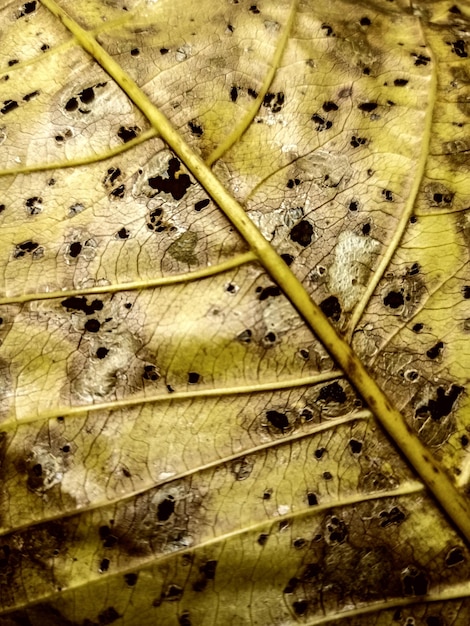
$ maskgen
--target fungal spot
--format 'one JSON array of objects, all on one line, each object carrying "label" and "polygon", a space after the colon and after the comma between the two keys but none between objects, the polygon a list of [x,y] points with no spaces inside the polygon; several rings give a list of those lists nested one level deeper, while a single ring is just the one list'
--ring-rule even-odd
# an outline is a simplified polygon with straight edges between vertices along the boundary
[{"label": "fungal spot", "polygon": [[464,40],[463,39],[459,39],[454,42],[446,42],[446,44],[451,46],[452,53],[456,54],[459,58],[464,58],[468,57],[468,54],[466,50],[466,44]]},{"label": "fungal spot", "polygon": [[338,105],[332,101],[325,101],[322,106],[322,108],[325,112],[329,112],[338,110]]},{"label": "fungal spot", "polygon": [[403,294],[403,290],[397,291],[391,290],[385,297],[383,301],[385,306],[387,306],[393,309],[397,309],[403,306],[405,302]]},{"label": "fungal spot", "polygon": [[126,143],[136,138],[141,131],[140,127],[136,126],[121,126],[117,133],[118,137],[122,140],[123,143]]},{"label": "fungal spot", "polygon": [[23,257],[28,253],[32,253],[39,248],[39,244],[30,240],[18,244],[15,246],[15,250],[13,254],[13,258],[19,258]]},{"label": "fungal spot", "polygon": [[276,285],[271,285],[261,290],[259,295],[258,298],[260,301],[264,301],[270,297],[276,297],[280,295],[281,295],[281,291],[279,287]]},{"label": "fungal spot", "polygon": [[283,433],[287,429],[289,428],[289,422],[286,414],[275,410],[267,410],[266,415],[267,421],[275,428],[279,430]]},{"label": "fungal spot", "polygon": [[252,332],[250,329],[246,329],[237,335],[236,339],[240,342],[243,343],[250,343],[252,339]]},{"label": "fungal spot", "polygon": [[87,320],[84,327],[86,331],[93,333],[97,333],[100,329],[101,325],[101,323],[97,320],[93,318],[88,320]]},{"label": "fungal spot", "polygon": [[103,347],[99,347],[96,352],[96,355],[98,359],[102,359],[106,357],[109,352],[109,351],[107,348]]},{"label": "fungal spot", "polygon": [[74,310],[83,312],[87,315],[91,315],[98,311],[102,310],[104,305],[102,301],[97,299],[93,300],[90,305],[87,302],[87,297],[72,296],[63,300],[60,304],[69,311]]},{"label": "fungal spot", "polygon": [[351,439],[349,442],[350,449],[353,454],[360,454],[362,450],[363,444],[362,442],[355,439]]},{"label": "fungal spot", "polygon": [[358,109],[365,112],[370,112],[374,111],[377,107],[377,103],[371,102],[366,102],[358,105]]},{"label": "fungal spot", "polygon": [[269,92],[265,94],[263,101],[263,106],[269,108],[272,113],[276,113],[280,112],[285,102],[285,96],[283,92],[273,93]]},{"label": "fungal spot", "polygon": [[362,137],[358,137],[353,135],[351,139],[350,143],[353,148],[356,148],[367,143],[367,139]]},{"label": "fungal spot", "polygon": [[339,321],[342,311],[340,303],[336,296],[329,296],[321,302],[319,306],[323,313],[330,319],[335,322]]},{"label": "fungal spot", "polygon": [[314,506],[318,504],[318,499],[315,493],[311,492],[310,491],[307,495],[307,499],[309,507],[310,506]]},{"label": "fungal spot", "polygon": [[164,178],[160,175],[148,178],[148,182],[151,188],[157,190],[157,193],[163,192],[171,194],[175,200],[180,200],[185,194],[191,183],[189,175],[180,171],[181,165],[180,161],[174,157],[169,160],[167,171],[168,177]]},{"label": "fungal spot", "polygon": [[321,388],[320,392],[318,396],[317,400],[325,403],[336,402],[340,404],[344,403],[347,399],[346,393],[344,391],[343,387],[336,381]]},{"label": "fungal spot", "polygon": [[465,557],[464,557],[462,549],[459,547],[455,547],[450,550],[446,556],[445,561],[447,567],[451,567],[459,564],[465,561]]},{"label": "fungal spot", "polygon": [[438,421],[442,418],[450,414],[456,401],[464,390],[464,388],[457,385],[453,384],[448,392],[442,387],[438,387],[436,394],[436,399],[432,398],[425,404],[418,407],[415,412],[415,417],[423,419],[431,418],[433,420]]},{"label": "fungal spot", "polygon": [[206,199],[196,202],[194,206],[195,210],[199,212],[210,204],[210,200],[209,199]]},{"label": "fungal spot", "polygon": [[409,81],[406,79],[395,79],[394,81],[394,85],[400,87],[407,85]]},{"label": "fungal spot", "polygon": [[404,596],[423,596],[427,594],[428,584],[427,578],[423,572],[412,566],[405,569],[401,574]]},{"label": "fungal spot", "polygon": [[189,121],[188,125],[192,134],[199,137],[203,135],[203,129],[200,125],[193,121]]},{"label": "fungal spot", "polygon": [[430,349],[426,352],[426,355],[431,359],[435,359],[440,356],[443,348],[445,344],[441,341],[439,341]]},{"label": "fungal spot", "polygon": [[232,102],[236,102],[238,97],[238,89],[234,84],[231,88],[230,93],[230,98]]},{"label": "fungal spot", "polygon": [[307,220],[302,220],[296,225],[292,228],[289,234],[291,240],[297,243],[303,247],[306,247],[311,244],[314,234],[314,230],[312,224]]},{"label": "fungal spot", "polygon": [[286,264],[288,266],[289,266],[293,263],[294,259],[293,255],[285,253],[280,255],[282,256],[281,257]]},{"label": "fungal spot", "polygon": [[131,48],[130,54],[134,57],[139,56],[140,52],[139,48],[133,48],[132,50]]},{"label": "fungal spot", "polygon": [[158,504],[157,511],[157,517],[160,522],[166,522],[173,515],[175,508],[175,502],[173,496],[169,495],[163,500]]},{"label": "fungal spot", "polygon": [[200,380],[200,374],[199,374],[195,372],[189,372],[188,375],[188,383],[191,384],[197,384]]},{"label": "fungal spot", "polygon": [[394,506],[388,511],[381,511],[379,515],[380,520],[380,526],[385,528],[391,525],[399,525],[405,520],[406,516],[398,507]]}]

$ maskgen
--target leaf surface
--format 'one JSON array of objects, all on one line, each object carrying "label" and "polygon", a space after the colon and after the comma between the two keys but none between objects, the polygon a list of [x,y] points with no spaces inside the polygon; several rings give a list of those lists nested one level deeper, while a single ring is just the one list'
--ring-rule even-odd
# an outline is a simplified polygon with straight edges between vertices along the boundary
[{"label": "leaf surface", "polygon": [[[468,622],[467,484],[469,333],[468,119],[468,6],[441,2],[331,2],[224,3],[176,1],[112,3],[43,1],[4,4],[1,91],[1,284],[2,538],[0,542],[1,624],[181,624],[447,624]],[[397,432],[403,434],[402,456],[396,446]]]}]

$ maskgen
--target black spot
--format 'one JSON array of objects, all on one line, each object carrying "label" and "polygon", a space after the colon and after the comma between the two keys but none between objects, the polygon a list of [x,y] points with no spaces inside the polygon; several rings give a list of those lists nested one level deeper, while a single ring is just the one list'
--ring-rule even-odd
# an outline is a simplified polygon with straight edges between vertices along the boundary
[{"label": "black spot", "polygon": [[383,301],[385,305],[393,309],[397,309],[404,305],[404,297],[402,291],[390,291],[385,297]]},{"label": "black spot", "polygon": [[204,131],[202,127],[198,124],[192,121],[191,120],[188,124],[188,125],[191,131],[191,133],[197,136],[202,136]]},{"label": "black spot", "polygon": [[289,189],[293,189],[296,186],[300,185],[301,183],[300,179],[296,178],[294,179],[289,179],[286,185]]},{"label": "black spot", "polygon": [[126,583],[129,587],[132,587],[136,585],[138,578],[138,574],[136,573],[128,573],[124,575],[124,579]]},{"label": "black spot", "polygon": [[209,199],[206,199],[196,202],[194,207],[196,211],[200,211],[210,204],[210,200]]},{"label": "black spot", "polygon": [[133,48],[132,50],[131,48],[130,54],[135,57],[138,56],[139,56],[140,52],[139,48]]},{"label": "black spot", "polygon": [[238,89],[234,84],[231,88],[230,93],[230,98],[232,102],[236,102],[238,97]]},{"label": "black spot", "polygon": [[356,148],[360,146],[360,145],[364,145],[367,143],[367,139],[362,137],[352,136],[350,143],[353,147],[354,148]]},{"label": "black spot", "polygon": [[268,108],[274,113],[280,112],[285,102],[285,96],[283,92],[273,93],[269,92],[264,95],[263,101],[263,105]]},{"label": "black spot", "polygon": [[361,71],[366,75],[370,75],[370,68],[366,67]]},{"label": "black spot", "polygon": [[454,14],[461,15],[461,10],[455,5],[453,5],[449,10],[449,12]]},{"label": "black spot", "polygon": [[246,329],[237,335],[236,339],[240,342],[243,343],[250,343],[252,338],[252,332],[250,329]]},{"label": "black spot", "polygon": [[[301,415],[305,420],[307,422],[311,421],[312,420],[314,415],[312,410],[306,407],[302,410]],[[302,355],[306,360],[307,360],[309,356],[308,351],[303,351],[307,353]]]},{"label": "black spot", "polygon": [[265,300],[270,297],[276,297],[280,295],[281,295],[281,291],[279,287],[276,285],[270,285],[262,290],[257,298],[261,301]]},{"label": "black spot", "polygon": [[310,506],[314,506],[318,504],[318,499],[315,493],[311,492],[310,491],[307,495],[308,505]]},{"label": "black spot", "polygon": [[379,515],[380,519],[380,526],[385,528],[393,524],[400,525],[405,519],[405,515],[397,506],[393,506],[390,511],[381,511]]},{"label": "black spot", "polygon": [[314,234],[314,230],[312,224],[307,220],[302,220],[292,228],[289,234],[291,240],[297,243],[303,247],[306,247],[311,244]]},{"label": "black spot", "polygon": [[466,44],[464,40],[460,39],[453,42],[445,42],[448,43],[446,44],[451,46],[452,50],[453,53],[462,58],[468,57],[468,54],[466,50]]},{"label": "black spot", "polygon": [[409,81],[407,80],[409,79],[395,79],[394,81],[394,85],[397,86],[401,87],[407,85]]},{"label": "black spot", "polygon": [[322,387],[318,396],[317,401],[322,401],[326,403],[332,402],[336,402],[342,404],[347,400],[347,397],[342,386],[336,381]]},{"label": "black spot", "polygon": [[280,255],[283,260],[286,264],[286,265],[290,266],[294,260],[294,256],[286,253]]},{"label": "black spot", "polygon": [[335,544],[339,544],[343,543],[346,539],[348,535],[348,531],[346,523],[338,517],[333,515],[329,519],[327,523],[326,528],[328,535],[329,542]]},{"label": "black spot", "polygon": [[369,26],[371,24],[371,20],[367,17],[362,17],[360,20],[360,24],[363,26]]},{"label": "black spot", "polygon": [[301,616],[305,614],[308,608],[308,601],[306,600],[298,600],[300,601],[295,601],[292,606],[295,613],[297,615]]},{"label": "black spot", "polygon": [[260,12],[256,5],[251,5],[249,10],[254,14],[259,14]]},{"label": "black spot", "polygon": [[31,253],[35,251],[39,246],[39,244],[30,240],[28,240],[15,246],[15,251],[12,256],[15,258],[19,258],[23,257],[27,253]]},{"label": "black spot", "polygon": [[47,44],[43,44],[41,47],[41,51],[45,52],[46,51],[51,47]]},{"label": "black spot", "polygon": [[464,388],[453,384],[448,392],[442,387],[438,387],[436,394],[436,399],[430,399],[427,404],[419,406],[416,410],[415,415],[416,418],[430,418],[436,421],[450,414],[457,399],[464,390]]},{"label": "black spot", "polygon": [[34,196],[36,197],[32,197],[28,198],[25,202],[25,205],[29,214],[32,215],[36,215],[42,212],[42,198],[40,197]]},{"label": "black spot", "polygon": [[68,254],[73,258],[74,258],[78,257],[82,250],[82,244],[79,242],[72,242],[74,243],[70,244]]},{"label": "black spot", "polygon": [[459,547],[455,547],[450,550],[446,556],[445,561],[447,567],[451,567],[460,563],[464,562],[465,560],[462,549]]},{"label": "black spot", "polygon": [[33,13],[36,9],[37,4],[36,0],[34,0],[30,2],[26,2],[20,9],[17,17],[20,18],[26,15]]},{"label": "black spot", "polygon": [[288,594],[294,593],[294,592],[300,581],[297,577],[292,577],[288,582],[286,587],[284,588],[283,593]]},{"label": "black spot", "polygon": [[105,626],[114,622],[122,616],[117,612],[115,608],[111,606],[104,611],[98,615],[99,625]]},{"label": "black spot", "polygon": [[258,92],[255,90],[251,88],[248,88],[247,91],[248,95],[254,99],[256,99],[258,96]]},{"label": "black spot", "polygon": [[320,308],[325,315],[330,319],[336,322],[340,319],[342,311],[341,306],[337,297],[335,296],[329,296],[320,303]]},{"label": "black spot", "polygon": [[89,306],[86,297],[73,296],[63,300],[61,303],[62,306],[68,310],[72,310],[81,311],[88,315],[92,314],[103,309],[103,302],[97,299],[93,300]]},{"label": "black spot", "polygon": [[0,213],[2,213],[5,209],[6,208],[5,204],[0,204]]},{"label": "black spot", "polygon": [[102,359],[106,357],[109,352],[109,350],[108,349],[104,347],[101,347],[97,349],[96,354],[97,358]]},{"label": "black spot", "polygon": [[112,196],[116,198],[121,199],[125,196],[125,185],[120,185],[120,186],[116,188],[110,193],[110,197]]},{"label": "black spot", "polygon": [[307,543],[305,539],[303,538],[298,538],[294,540],[293,543],[294,548],[298,549],[302,549]]},{"label": "black spot", "polygon": [[175,508],[175,504],[174,497],[170,495],[168,496],[158,504],[157,511],[157,517],[159,521],[164,522],[168,520],[174,512]]},{"label": "black spot", "polygon": [[126,143],[137,137],[141,130],[138,126],[121,126],[118,131],[117,134],[122,141]]},{"label": "black spot", "polygon": [[419,263],[415,262],[411,267],[408,273],[409,273],[410,276],[418,274],[420,271],[420,267]]},{"label": "black spot", "polygon": [[[180,200],[185,194],[191,183],[189,175],[184,173],[179,173],[181,164],[177,158],[174,157],[170,159],[167,170],[168,178],[164,178],[160,176],[150,177],[148,180],[150,187],[158,192],[170,193],[175,200]],[[177,178],[175,175],[178,173]]]},{"label": "black spot", "polygon": [[462,288],[462,292],[464,299],[470,299],[470,286],[465,286]]},{"label": "black spot", "polygon": [[125,228],[123,226],[117,233],[117,237],[121,239],[128,239],[130,235],[129,231]]},{"label": "black spot", "polygon": [[87,320],[84,327],[86,331],[93,333],[97,333],[100,329],[101,325],[99,321],[93,318],[88,320]]},{"label": "black spot", "polygon": [[263,533],[259,535],[257,539],[257,543],[262,546],[264,546],[266,543],[268,539],[269,535]]},{"label": "black spot", "polygon": [[430,349],[426,352],[426,355],[431,359],[435,359],[440,356],[441,353],[444,346],[444,343],[441,341],[439,341]]},{"label": "black spot", "polygon": [[200,569],[201,573],[209,580],[214,580],[215,578],[216,569],[217,565],[217,560],[208,560]]},{"label": "black spot", "polygon": [[71,112],[77,109],[78,107],[78,101],[76,97],[73,97],[69,99],[65,105],[65,109],[70,112]]},{"label": "black spot", "polygon": [[405,596],[423,596],[427,594],[428,582],[424,573],[413,567],[409,567],[402,574],[403,591]]},{"label": "black spot", "polygon": [[361,450],[362,450],[363,444],[362,442],[355,439],[351,439],[349,442],[350,449],[353,454],[360,454]]},{"label": "black spot", "polygon": [[317,126],[315,130],[319,132],[322,132],[331,128],[333,124],[330,120],[326,120],[318,114],[314,114],[311,119],[317,124]]},{"label": "black spot", "polygon": [[322,109],[326,112],[335,111],[339,108],[337,104],[331,101],[325,101],[322,106]]},{"label": "black spot", "polygon": [[7,100],[3,102],[3,106],[0,110],[0,113],[4,114],[4,115],[8,113],[17,108],[18,108],[18,104],[16,101],[12,100]]},{"label": "black spot", "polygon": [[325,23],[324,22],[321,26],[322,30],[325,30],[326,32],[326,37],[335,36],[335,34],[333,28],[329,25]]},{"label": "black spot", "polygon": [[422,323],[417,323],[413,325],[412,330],[412,331],[416,333],[420,333],[423,330],[424,326]]},{"label": "black spot", "polygon": [[326,480],[331,480],[333,479],[333,475],[329,471],[325,471],[324,473],[323,471],[323,478]]},{"label": "black spot", "polygon": [[387,189],[385,189],[381,192],[384,197],[385,197],[386,201],[393,202],[393,195],[391,191]]},{"label": "black spot", "polygon": [[357,201],[351,201],[348,208],[352,211],[357,211],[358,209],[358,205]]},{"label": "black spot", "polygon": [[160,54],[162,55],[166,55],[169,51],[169,49],[163,47],[161,48],[160,49]]},{"label": "black spot", "polygon": [[184,611],[178,619],[179,626],[192,626],[192,624],[189,611]]},{"label": "black spot", "polygon": [[422,55],[423,54],[412,53],[411,56],[415,57],[414,65],[417,66],[426,66],[431,60],[432,59],[428,56]]},{"label": "black spot", "polygon": [[358,105],[358,109],[365,112],[370,112],[376,109],[378,105],[376,104],[378,103],[370,102],[366,102]]},{"label": "black spot", "polygon": [[146,381],[147,380],[155,382],[155,381],[159,380],[160,376],[155,366],[156,365],[149,364],[144,366],[144,372],[143,377]]},{"label": "black spot", "polygon": [[462,438],[461,436],[460,440],[462,447],[466,447],[469,443],[469,439],[466,435],[462,435]]},{"label": "black spot", "polygon": [[367,236],[370,232],[371,228],[371,225],[368,223],[367,223],[363,225],[362,230],[363,235]]},{"label": "black spot", "polygon": [[275,342],[277,338],[275,333],[271,332],[270,332],[265,335],[264,340],[268,343],[275,343]]},{"label": "black spot", "polygon": [[40,94],[40,91],[36,90],[36,91],[31,92],[22,97],[25,102],[29,102],[32,99],[36,97]]},{"label": "black spot", "polygon": [[266,417],[268,421],[273,427],[278,429],[282,432],[289,427],[289,422],[286,414],[279,412],[275,410],[268,410],[266,413]]},{"label": "black spot", "polygon": [[15,65],[19,63],[19,60],[17,59],[12,59],[8,61],[8,66],[10,66],[10,67]]},{"label": "black spot", "polygon": [[188,377],[188,383],[191,384],[195,384],[199,382],[200,378],[200,374],[199,374],[195,372],[189,372]]},{"label": "black spot", "polygon": [[78,95],[80,99],[83,104],[90,104],[95,98],[94,90],[92,86],[87,88],[83,89]]},{"label": "black spot", "polygon": [[321,447],[323,448],[318,448],[314,453],[315,458],[319,460],[319,458],[320,460],[326,451],[326,448]]},{"label": "black spot", "polygon": [[272,490],[269,490],[263,493],[263,500],[270,500],[272,496]]},{"label": "black spot", "polygon": [[109,559],[105,558],[103,559],[102,559],[100,563],[99,569],[100,573],[105,572],[109,569],[110,561]]}]

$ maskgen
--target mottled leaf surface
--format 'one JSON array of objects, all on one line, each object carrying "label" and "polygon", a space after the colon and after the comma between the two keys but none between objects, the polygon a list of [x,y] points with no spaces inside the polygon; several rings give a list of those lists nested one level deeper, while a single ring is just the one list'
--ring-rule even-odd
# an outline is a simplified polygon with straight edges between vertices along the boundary
[{"label": "mottled leaf surface", "polygon": [[[48,2],[0,2],[0,622],[1,626],[153,626],[340,624],[347,626],[463,626],[470,623],[469,551],[464,540],[288,298],[188,166],[164,142],[128,88],[122,88],[47,7]],[[170,0],[60,0],[59,5],[104,48],[211,169],[297,277],[340,335],[344,337],[420,439],[465,496],[469,484],[470,258],[470,7],[468,2],[387,0],[316,1]]]}]

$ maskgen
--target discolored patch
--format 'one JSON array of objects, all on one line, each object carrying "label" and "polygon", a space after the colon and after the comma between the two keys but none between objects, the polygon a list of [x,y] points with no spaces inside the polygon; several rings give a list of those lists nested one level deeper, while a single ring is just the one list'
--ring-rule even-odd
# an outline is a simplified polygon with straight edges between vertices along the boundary
[{"label": "discolored patch", "polygon": [[177,238],[167,249],[168,254],[176,260],[180,262],[186,263],[189,265],[193,265],[198,264],[198,259],[194,252],[198,241],[198,234],[192,231],[186,231]]}]

